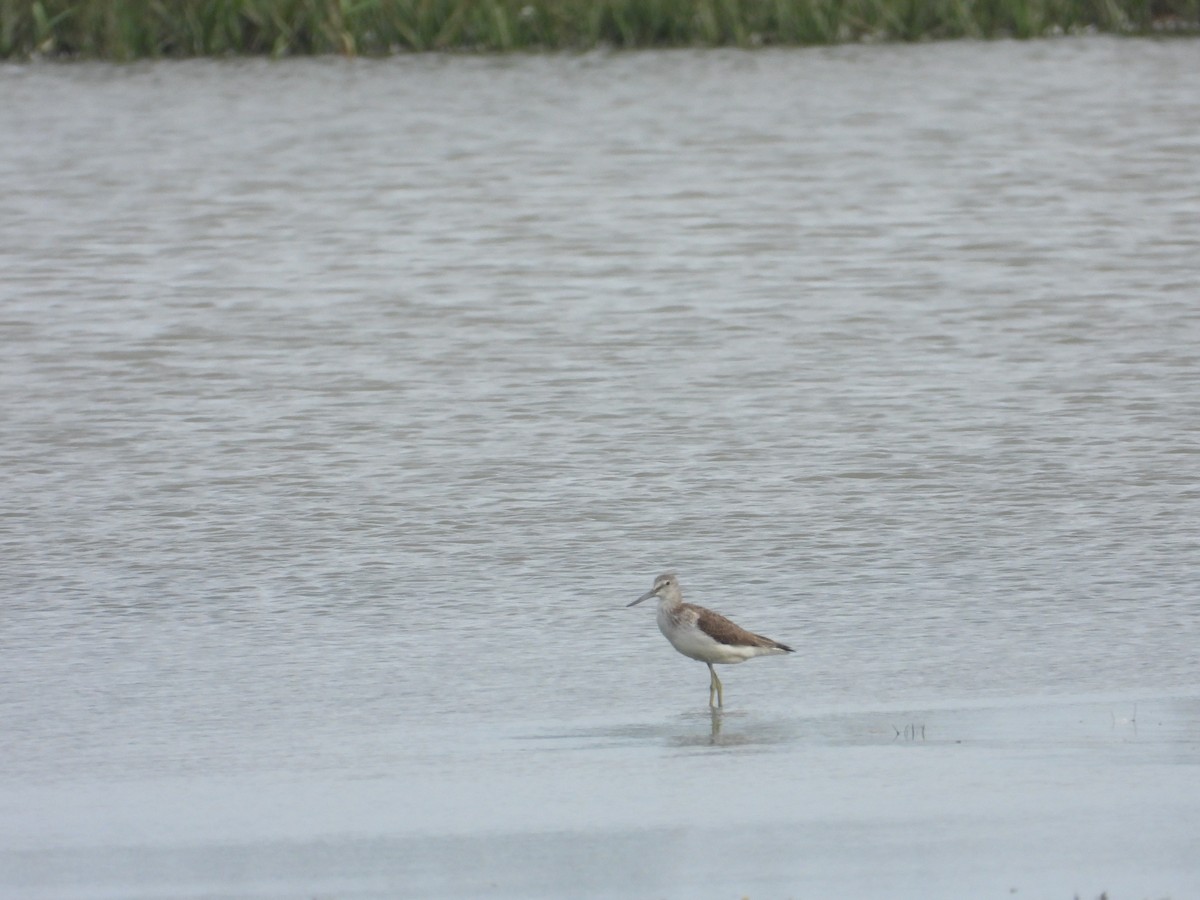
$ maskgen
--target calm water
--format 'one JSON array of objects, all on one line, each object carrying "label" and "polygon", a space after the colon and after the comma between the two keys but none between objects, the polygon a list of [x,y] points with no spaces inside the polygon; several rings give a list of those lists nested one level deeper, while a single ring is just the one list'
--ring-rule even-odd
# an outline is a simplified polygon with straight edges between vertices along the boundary
[{"label": "calm water", "polygon": [[[727,895],[1007,896],[1013,886],[1055,897],[1124,887],[1138,896],[1200,893],[1200,696],[1200,42],[1088,40],[783,51],[0,68],[0,893],[15,896],[691,895],[715,884]],[[664,568],[678,569],[686,595],[800,650],[724,671],[728,714],[709,720],[706,670],[669,649],[647,608],[624,609]],[[1106,808],[1119,784],[1127,819]]]}]

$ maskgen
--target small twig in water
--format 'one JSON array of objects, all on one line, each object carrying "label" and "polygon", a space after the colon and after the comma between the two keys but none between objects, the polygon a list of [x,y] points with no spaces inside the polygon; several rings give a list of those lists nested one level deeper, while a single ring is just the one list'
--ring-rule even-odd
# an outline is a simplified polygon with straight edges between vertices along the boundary
[{"label": "small twig in water", "polygon": [[904,740],[913,741],[918,740],[925,741],[925,725],[909,724],[904,726],[903,730],[893,725],[893,729],[895,733],[894,740],[900,739],[902,736]]}]

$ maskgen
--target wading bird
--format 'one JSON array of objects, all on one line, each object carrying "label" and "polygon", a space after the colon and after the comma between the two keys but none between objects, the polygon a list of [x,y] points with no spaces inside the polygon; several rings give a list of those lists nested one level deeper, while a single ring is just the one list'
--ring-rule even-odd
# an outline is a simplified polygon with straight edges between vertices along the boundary
[{"label": "wading bird", "polygon": [[723,707],[723,686],[712,665],[740,663],[757,656],[795,652],[791,647],[771,639],[749,632],[718,613],[696,605],[685,603],[675,573],[664,573],[656,578],[652,589],[626,606],[631,607],[653,597],[658,597],[657,622],[660,630],[677,651],[684,655],[707,664],[710,671],[710,708],[716,695],[716,707]]}]

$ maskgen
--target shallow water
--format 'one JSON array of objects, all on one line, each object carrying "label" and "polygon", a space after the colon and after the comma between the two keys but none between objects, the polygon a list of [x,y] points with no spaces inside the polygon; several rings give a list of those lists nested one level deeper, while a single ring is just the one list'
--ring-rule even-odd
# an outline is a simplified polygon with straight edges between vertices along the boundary
[{"label": "shallow water", "polygon": [[[0,597],[0,893],[11,896],[694,896],[700,887],[722,895],[1035,896],[1189,896],[1200,888],[1192,841],[1200,822],[1199,445],[1200,44],[1095,39],[743,52],[0,68],[0,282]],[[686,595],[800,651],[723,670],[728,711],[717,721],[705,710],[707,672],[669,649],[646,606],[624,609],[666,567],[678,568]]]}]

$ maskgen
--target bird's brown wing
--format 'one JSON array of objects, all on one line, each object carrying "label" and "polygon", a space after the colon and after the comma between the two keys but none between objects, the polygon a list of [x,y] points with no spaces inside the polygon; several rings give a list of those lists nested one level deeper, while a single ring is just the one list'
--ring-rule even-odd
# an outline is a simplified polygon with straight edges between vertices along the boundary
[{"label": "bird's brown wing", "polygon": [[732,646],[750,646],[779,649],[788,652],[794,652],[790,647],[774,640],[750,632],[721,615],[710,610],[688,604],[697,613],[697,626],[717,642]]}]

